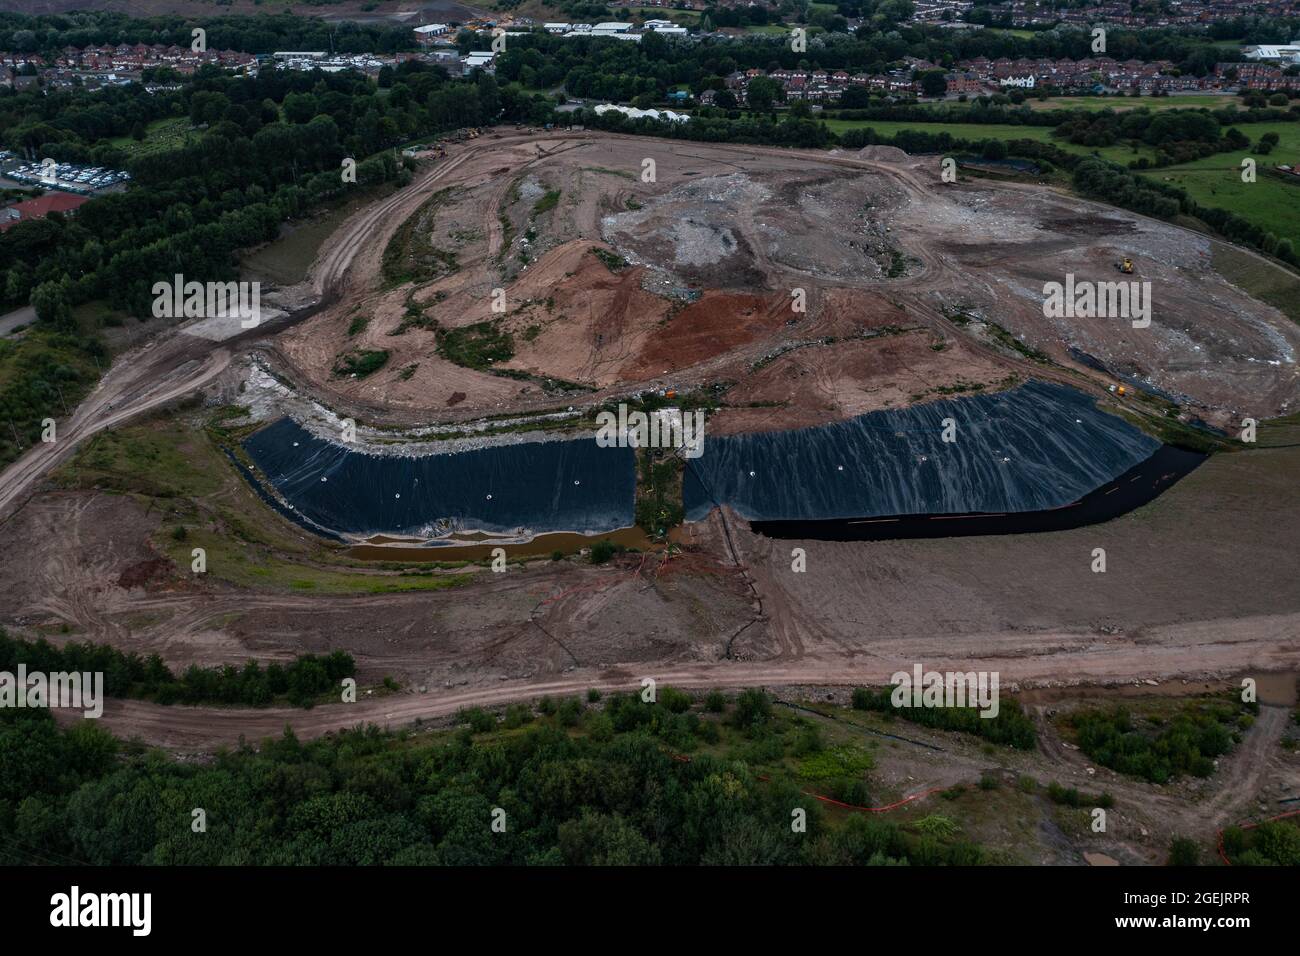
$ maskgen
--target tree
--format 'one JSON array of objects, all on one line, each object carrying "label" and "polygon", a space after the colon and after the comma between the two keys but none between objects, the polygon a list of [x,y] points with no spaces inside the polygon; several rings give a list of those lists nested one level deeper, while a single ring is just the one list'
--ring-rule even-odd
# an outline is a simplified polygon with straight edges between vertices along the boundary
[{"label": "tree", "polygon": [[1200,850],[1197,844],[1194,840],[1184,837],[1175,837],[1171,842],[1168,865],[1182,867],[1199,865]]},{"label": "tree", "polygon": [[204,90],[193,93],[190,103],[190,116],[192,124],[196,126],[217,123],[230,105],[230,100],[222,93]]},{"label": "tree", "polygon": [[921,78],[921,88],[924,95],[935,97],[944,95],[947,90],[947,81],[943,70],[931,70],[923,74]]},{"label": "tree", "polygon": [[784,97],[784,90],[777,81],[767,77],[755,77],[749,81],[747,89],[747,104],[751,110],[759,112],[766,112],[772,109],[773,105]]},{"label": "tree", "polygon": [[31,301],[39,321],[62,331],[70,331],[75,328],[70,297],[71,280],[65,275],[61,280],[41,283],[32,292]]}]

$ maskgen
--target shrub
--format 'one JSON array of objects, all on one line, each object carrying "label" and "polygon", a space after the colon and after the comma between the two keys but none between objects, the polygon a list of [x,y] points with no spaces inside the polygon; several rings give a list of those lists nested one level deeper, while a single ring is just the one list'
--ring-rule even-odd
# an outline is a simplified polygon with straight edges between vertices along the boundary
[{"label": "shrub", "polygon": [[1171,842],[1168,866],[1178,866],[1183,867],[1200,865],[1200,852],[1198,844],[1194,840],[1184,837],[1175,837]]}]

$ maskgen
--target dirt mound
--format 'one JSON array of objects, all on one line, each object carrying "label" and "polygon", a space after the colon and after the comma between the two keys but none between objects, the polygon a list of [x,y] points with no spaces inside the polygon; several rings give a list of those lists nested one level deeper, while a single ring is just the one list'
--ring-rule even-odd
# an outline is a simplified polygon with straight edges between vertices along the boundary
[{"label": "dirt mound", "polygon": [[153,558],[134,563],[123,570],[119,576],[117,582],[118,586],[124,589],[128,589],[147,586],[152,583],[162,581],[171,575],[173,565],[168,560],[161,558]]},{"label": "dirt mound", "polygon": [[871,145],[863,148],[856,153],[857,158],[870,161],[901,163],[907,162],[910,158],[907,153],[897,147],[882,145]]},{"label": "dirt mound", "polygon": [[642,289],[643,268],[618,267],[615,258],[604,262],[594,250],[612,256],[602,245],[581,241],[566,244],[540,260],[508,293],[509,302],[526,302],[508,317],[507,324],[515,342],[516,355],[506,367],[603,387],[621,381],[621,367],[643,350],[671,312],[670,302]]},{"label": "dirt mound", "polygon": [[645,348],[619,371],[622,378],[634,381],[676,371],[721,355],[735,348],[771,334],[796,317],[791,310],[789,296],[779,294],[758,295],[706,292],[701,298],[683,309],[667,323],[656,329]]},{"label": "dirt mound", "polygon": [[878,333],[878,337],[811,345],[786,352],[725,393],[726,408],[709,419],[710,432],[718,434],[818,425],[888,408],[899,408],[936,399],[991,390],[1009,379],[1003,365],[969,348],[956,339],[939,339],[926,328],[896,333]]}]

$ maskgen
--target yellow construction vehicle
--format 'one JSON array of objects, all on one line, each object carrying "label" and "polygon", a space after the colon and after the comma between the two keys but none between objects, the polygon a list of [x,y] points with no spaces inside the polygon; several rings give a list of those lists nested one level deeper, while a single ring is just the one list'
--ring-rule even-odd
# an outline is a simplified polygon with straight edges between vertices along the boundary
[{"label": "yellow construction vehicle", "polygon": [[1131,257],[1125,257],[1117,267],[1122,274],[1132,274],[1134,271],[1134,266]]}]

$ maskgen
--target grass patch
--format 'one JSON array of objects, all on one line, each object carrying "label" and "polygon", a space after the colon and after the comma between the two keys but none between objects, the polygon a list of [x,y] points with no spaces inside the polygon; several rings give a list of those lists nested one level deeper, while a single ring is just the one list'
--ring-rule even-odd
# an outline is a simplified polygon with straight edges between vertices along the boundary
[{"label": "grass patch", "polygon": [[191,142],[196,142],[203,131],[194,130],[188,117],[171,117],[152,121],[147,125],[145,138],[138,141],[131,136],[122,136],[109,139],[109,144],[121,150],[132,157],[181,148]]},{"label": "grass patch", "polygon": [[874,758],[870,752],[858,746],[850,745],[841,745],[827,748],[804,759],[799,766],[798,775],[803,780],[822,780],[839,777],[860,775],[874,768]]},{"label": "grass patch", "polygon": [[500,328],[500,320],[491,320],[456,329],[439,329],[437,333],[437,351],[440,356],[458,365],[477,370],[491,370],[493,365],[507,361],[514,356],[514,343],[510,333]]},{"label": "grass patch", "polygon": [[627,260],[620,256],[607,250],[592,246],[591,251],[611,272],[616,273],[627,267],[628,263]]},{"label": "grass patch", "polygon": [[236,442],[255,426],[239,422],[235,413],[225,410],[200,430],[180,418],[159,419],[96,435],[51,476],[55,484],[65,489],[110,491],[135,497],[146,510],[154,510],[162,500],[170,518],[154,535],[153,545],[173,562],[178,576],[191,577],[192,548],[204,548],[208,576],[233,585],[261,590],[304,591],[327,594],[399,592],[453,588],[468,582],[473,574],[403,574],[366,564],[356,565],[321,542],[308,541],[271,514],[219,450],[218,442],[238,448]]},{"label": "grass patch", "polygon": [[549,190],[541,199],[539,199],[535,204],[532,211],[532,216],[536,217],[557,207],[561,194],[561,189]]},{"label": "grass patch", "polygon": [[1213,267],[1230,282],[1245,291],[1253,297],[1276,307],[1294,321],[1300,324],[1300,277],[1283,267],[1272,265],[1241,250],[1215,243],[1212,255]]},{"label": "grass patch", "polygon": [[437,209],[451,193],[450,189],[444,189],[433,195],[402,223],[385,248],[382,260],[382,273],[387,283],[397,285],[407,282],[421,283],[452,274],[459,268],[456,253],[440,249],[432,244],[431,240]]},{"label": "grass patch", "polygon": [[388,350],[360,350],[341,354],[333,367],[334,374],[341,376],[352,376],[358,378],[365,378],[382,368],[388,361],[390,354]]}]

